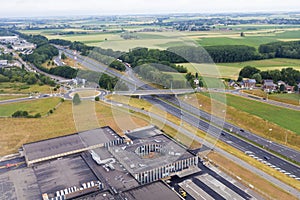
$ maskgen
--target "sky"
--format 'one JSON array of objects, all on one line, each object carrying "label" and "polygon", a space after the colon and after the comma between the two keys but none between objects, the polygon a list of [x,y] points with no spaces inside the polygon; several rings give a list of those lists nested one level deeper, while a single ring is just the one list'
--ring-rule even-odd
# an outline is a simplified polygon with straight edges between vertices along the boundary
[{"label": "sky", "polygon": [[80,15],[111,15],[134,14],[155,14],[178,13],[209,13],[232,12],[260,12],[283,11],[300,11],[300,0],[0,0],[0,17],[22,17],[45,16],[57,16]]}]

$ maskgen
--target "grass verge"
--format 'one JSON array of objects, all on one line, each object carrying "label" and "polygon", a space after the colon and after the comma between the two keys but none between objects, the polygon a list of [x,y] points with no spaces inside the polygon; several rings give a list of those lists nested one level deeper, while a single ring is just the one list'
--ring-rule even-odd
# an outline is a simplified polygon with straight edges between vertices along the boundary
[{"label": "grass verge", "polygon": [[[250,157],[246,155],[242,152],[228,145],[209,136],[205,133],[186,123],[181,123],[181,126],[198,136],[198,137],[203,138],[207,141],[214,144],[215,143],[219,147],[237,157],[252,165],[257,168],[273,176],[279,180],[297,189],[300,189],[300,185],[298,181],[283,174],[274,169],[269,167]],[[151,104],[143,100],[134,98],[126,97],[121,97],[114,95],[108,97],[111,99],[123,103],[127,102],[127,104],[137,108],[140,108],[142,105],[146,111],[152,112],[159,115],[163,111],[159,111],[152,109],[148,109]],[[177,130],[175,130],[169,135],[188,147],[190,147],[193,142],[194,144],[194,139],[186,136],[182,134]],[[167,119],[180,126],[180,121],[177,117],[171,116],[167,116]],[[152,120],[151,124],[152,123],[158,120]]]},{"label": "grass verge", "polygon": [[19,111],[27,111],[30,115],[34,115],[38,113],[39,113],[43,116],[47,114],[49,110],[50,110],[56,107],[61,101],[61,99],[59,98],[48,98],[44,99],[40,99],[22,102],[13,103],[5,104],[0,105],[0,116],[6,117],[10,117],[14,112]]},{"label": "grass verge", "polygon": [[[231,95],[227,95],[228,99],[227,97],[226,121],[242,128],[248,130],[261,136],[277,142],[288,146],[295,149],[300,150],[300,137],[296,133],[285,128],[273,122],[272,120],[266,119],[260,116],[256,116],[256,110],[260,109],[260,107],[264,107],[266,104],[249,100]],[[200,104],[202,109],[210,114],[212,111],[212,104],[217,107],[220,103],[208,97],[208,94],[197,93],[196,95],[189,96],[185,96],[179,97],[184,101],[194,106],[199,108]],[[280,113],[281,108],[275,106],[271,106],[271,108],[261,108],[264,110],[259,110],[272,119],[271,111],[277,117],[287,118],[288,117],[286,112],[290,112],[292,110],[284,109],[283,113]],[[243,109],[240,109],[240,106],[242,106],[252,111],[251,113],[247,112]],[[296,115],[300,114],[300,112],[292,111]],[[245,100],[249,103],[247,105],[241,100]],[[291,126],[298,126],[296,122]],[[220,113],[216,113],[217,116],[222,116]],[[259,107],[256,107],[258,103]],[[272,129],[272,131],[269,130]]]}]

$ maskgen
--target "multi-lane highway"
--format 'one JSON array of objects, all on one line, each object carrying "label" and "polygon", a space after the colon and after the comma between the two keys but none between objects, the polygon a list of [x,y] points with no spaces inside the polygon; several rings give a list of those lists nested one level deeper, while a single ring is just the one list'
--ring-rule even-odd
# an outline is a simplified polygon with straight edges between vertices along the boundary
[{"label": "multi-lane highway", "polygon": [[[172,105],[161,100],[153,97],[148,96],[143,98],[153,104],[158,104],[162,106],[171,114],[177,117],[181,118],[188,123],[214,136],[227,143],[233,147],[240,150],[244,152],[248,151],[253,153],[256,158],[265,163],[270,165],[270,166],[279,170],[293,176],[300,177],[300,171],[299,167],[289,162],[270,153],[265,149],[260,148],[254,145],[249,142],[244,140],[225,131],[223,129],[197,117],[189,112]],[[95,60],[78,55],[74,55],[73,51],[58,47],[62,51],[68,56],[74,59],[76,56],[77,61],[92,70],[100,72],[104,72],[110,75],[120,78],[130,85],[132,85],[131,89],[135,89],[137,85],[143,89],[149,90],[154,89],[135,77],[131,70],[129,76],[125,75],[125,76],[113,70],[103,66]],[[251,133],[245,130],[242,136],[257,143],[262,143],[262,145],[288,157],[297,160],[299,159],[298,152],[283,146],[270,142]],[[240,128],[227,123],[226,123],[224,128],[239,132]],[[207,116],[207,118],[211,119],[211,116]]]},{"label": "multi-lane highway", "polygon": [[166,96],[162,98],[188,112],[197,116],[199,116],[207,121],[211,122],[215,122],[217,124],[221,124],[224,129],[231,130],[231,132],[235,133],[243,137],[260,145],[265,148],[269,149],[282,155],[295,161],[300,163],[300,152],[283,145],[273,142],[248,131],[236,126],[221,119],[193,106],[177,98],[170,96]]},{"label": "multi-lane highway", "polygon": [[159,105],[163,107],[167,112],[179,118],[197,128],[213,136],[235,148],[243,152],[249,151],[259,159],[267,164],[269,163],[274,168],[279,168],[278,171],[283,169],[285,173],[291,173],[287,175],[293,175],[299,178],[300,176],[300,171],[299,167],[289,162],[270,153],[264,149],[258,147],[238,137],[233,135],[214,125],[193,115],[186,111],[175,106],[165,102],[160,99],[152,97],[142,97],[146,100],[153,104]]},{"label": "multi-lane highway", "polygon": [[[229,159],[255,174],[256,174],[262,177],[275,185],[280,188],[292,194],[298,198],[300,198],[300,191],[284,183],[270,175],[257,168],[254,167],[248,163],[229,153],[216,146],[215,145],[214,150],[214,151],[218,152],[224,156]],[[136,112],[141,113],[148,116],[152,119],[156,119],[157,120],[162,121],[167,125],[171,127],[175,130],[181,131],[180,132],[180,134],[183,134],[190,138],[192,138],[199,142],[203,144],[201,151],[203,147],[206,150],[211,148],[211,143],[210,143],[203,139],[199,137],[197,137],[192,133],[185,129],[185,128],[175,124],[162,116],[137,108],[124,104],[120,104],[120,103],[105,99],[104,101],[111,104],[116,109],[118,109],[121,105],[122,109],[125,109],[132,110]]]}]

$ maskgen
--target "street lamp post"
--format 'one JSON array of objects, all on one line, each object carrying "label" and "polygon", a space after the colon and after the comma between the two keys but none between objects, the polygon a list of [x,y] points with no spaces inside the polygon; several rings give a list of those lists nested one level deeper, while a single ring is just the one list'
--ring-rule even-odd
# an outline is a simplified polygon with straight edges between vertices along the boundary
[{"label": "street lamp post", "polygon": [[287,145],[287,135],[288,135],[286,130],[285,133],[285,145]]},{"label": "street lamp post", "polygon": [[272,138],[270,137],[272,130],[272,128],[269,128],[269,138]]}]

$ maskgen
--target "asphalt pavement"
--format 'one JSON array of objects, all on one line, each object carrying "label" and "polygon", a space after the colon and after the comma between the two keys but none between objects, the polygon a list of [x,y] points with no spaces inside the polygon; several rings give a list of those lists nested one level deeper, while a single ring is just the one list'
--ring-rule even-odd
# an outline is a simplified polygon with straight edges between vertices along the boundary
[{"label": "asphalt pavement", "polygon": [[177,107],[167,103],[157,98],[151,97],[143,97],[144,99],[153,104],[159,105],[163,107],[167,112],[175,116],[193,126],[205,132],[218,139],[239,150],[243,152],[250,151],[254,156],[255,154],[256,159],[262,162],[264,161],[267,166],[268,163],[272,164],[269,166],[273,168],[278,168],[278,171],[283,170],[291,176],[294,175],[296,179],[300,177],[300,168],[294,164],[283,159],[278,157],[264,149],[258,147],[238,137],[233,135],[226,132],[222,129],[191,114]]},{"label": "asphalt pavement", "polygon": [[[113,106],[117,108],[121,105],[121,107],[135,111],[143,114],[149,116],[149,117],[163,122],[167,125],[185,135],[190,138],[192,138],[210,149],[213,147],[214,151],[218,152],[227,158],[255,174],[259,175],[278,187],[290,193],[300,199],[300,192],[296,189],[279,180],[259,169],[255,167],[254,167],[248,163],[216,146],[212,146],[212,144],[203,139],[199,137],[195,136],[195,134],[190,132],[183,127],[177,125],[172,122],[169,121],[163,117],[153,113],[143,110],[134,107],[109,100],[105,100],[106,103],[110,103]],[[255,184],[254,187],[256,187]]]},{"label": "asphalt pavement", "polygon": [[[239,127],[225,121],[225,119],[222,119],[218,117],[212,115],[183,101],[171,96],[166,96],[161,99],[163,99],[179,107],[184,110],[209,122],[214,122],[222,127],[227,130],[231,130],[231,132],[237,134],[246,139],[254,142],[262,146],[267,149],[269,149],[297,162],[300,163],[300,152],[298,151],[283,145],[269,140],[259,136],[249,131],[243,129]],[[229,132],[228,135],[232,135]]]}]

